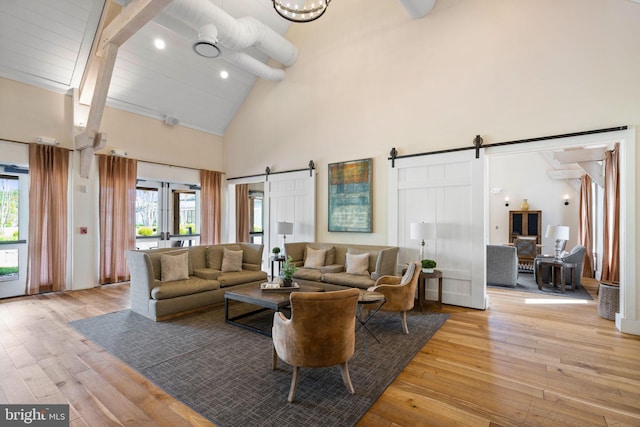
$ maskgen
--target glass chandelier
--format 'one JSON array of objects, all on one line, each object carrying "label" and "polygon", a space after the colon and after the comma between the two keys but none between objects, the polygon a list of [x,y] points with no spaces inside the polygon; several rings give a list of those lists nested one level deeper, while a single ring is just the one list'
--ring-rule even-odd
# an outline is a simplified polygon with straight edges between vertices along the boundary
[{"label": "glass chandelier", "polygon": [[274,8],[280,16],[290,21],[298,23],[310,22],[316,20],[324,14],[331,0],[272,0]]}]

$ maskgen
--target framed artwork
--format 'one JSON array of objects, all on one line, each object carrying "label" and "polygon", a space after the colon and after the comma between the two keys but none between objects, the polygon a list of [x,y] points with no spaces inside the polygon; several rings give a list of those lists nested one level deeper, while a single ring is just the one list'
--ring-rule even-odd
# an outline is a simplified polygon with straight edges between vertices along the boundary
[{"label": "framed artwork", "polygon": [[328,208],[328,232],[372,232],[372,158],[338,163],[328,164],[328,176],[329,182],[328,195],[329,199]]}]

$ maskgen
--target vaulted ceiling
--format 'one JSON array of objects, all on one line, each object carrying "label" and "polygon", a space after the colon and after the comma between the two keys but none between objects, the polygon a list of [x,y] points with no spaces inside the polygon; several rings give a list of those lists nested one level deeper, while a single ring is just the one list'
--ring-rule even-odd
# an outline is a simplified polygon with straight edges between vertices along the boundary
[{"label": "vaulted ceiling", "polygon": [[[197,25],[199,18],[211,12],[192,9],[203,5],[201,0],[181,0],[173,2],[120,46],[108,91],[106,105],[161,120],[165,119],[189,127],[218,135],[222,135],[257,79],[255,72],[267,73],[266,78],[276,79],[281,78],[286,65],[266,66],[270,56],[254,44],[245,48],[241,39],[232,50],[221,45],[222,55],[216,59],[201,57],[191,48],[198,35]],[[80,86],[106,0],[12,0],[0,2],[0,76],[63,93],[69,93]],[[259,23],[245,22],[241,25],[265,25],[257,29],[276,39],[286,32],[290,23],[277,15],[270,0],[203,0],[212,4],[222,28],[255,18]],[[165,49],[159,49],[153,45],[156,39],[165,41]],[[117,5],[125,6],[131,0],[116,0]],[[223,42],[226,35],[219,29],[218,39]],[[221,77],[222,70],[229,74],[226,79]],[[283,37],[279,42],[288,44]]]}]

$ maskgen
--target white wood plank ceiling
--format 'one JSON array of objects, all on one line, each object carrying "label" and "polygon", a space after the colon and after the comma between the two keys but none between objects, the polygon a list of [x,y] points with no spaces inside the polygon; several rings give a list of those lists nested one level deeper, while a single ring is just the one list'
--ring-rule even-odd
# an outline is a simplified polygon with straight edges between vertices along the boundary
[{"label": "white wood plank ceiling", "polygon": [[[220,58],[209,59],[198,56],[191,48],[192,42],[156,23],[152,20],[119,48],[106,105],[161,120],[166,116],[177,119],[181,125],[215,134],[222,135],[256,81],[255,76]],[[0,0],[0,76],[25,83],[64,93],[79,86],[104,5],[105,0]],[[284,34],[290,24],[276,14],[270,0],[210,0],[232,17],[253,16],[280,34]],[[244,51],[264,63],[269,58],[251,47]],[[153,43],[156,38],[164,39],[166,46],[163,50],[156,49]],[[220,77],[222,69],[229,73],[227,80]],[[117,0],[118,4],[125,5],[129,0]]]}]

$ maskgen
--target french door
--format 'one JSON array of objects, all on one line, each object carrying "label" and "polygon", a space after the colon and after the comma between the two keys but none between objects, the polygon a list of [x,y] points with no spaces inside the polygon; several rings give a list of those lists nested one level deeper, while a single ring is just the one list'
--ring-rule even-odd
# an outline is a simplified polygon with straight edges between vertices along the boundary
[{"label": "french door", "polygon": [[27,264],[28,202],[28,175],[26,169],[15,172],[9,172],[13,167],[1,167],[0,172],[0,298],[25,295]]},{"label": "french door", "polygon": [[180,184],[164,182],[138,180],[136,191],[136,249],[147,249],[171,247],[194,246],[199,244],[200,212],[200,188],[194,185]]}]

